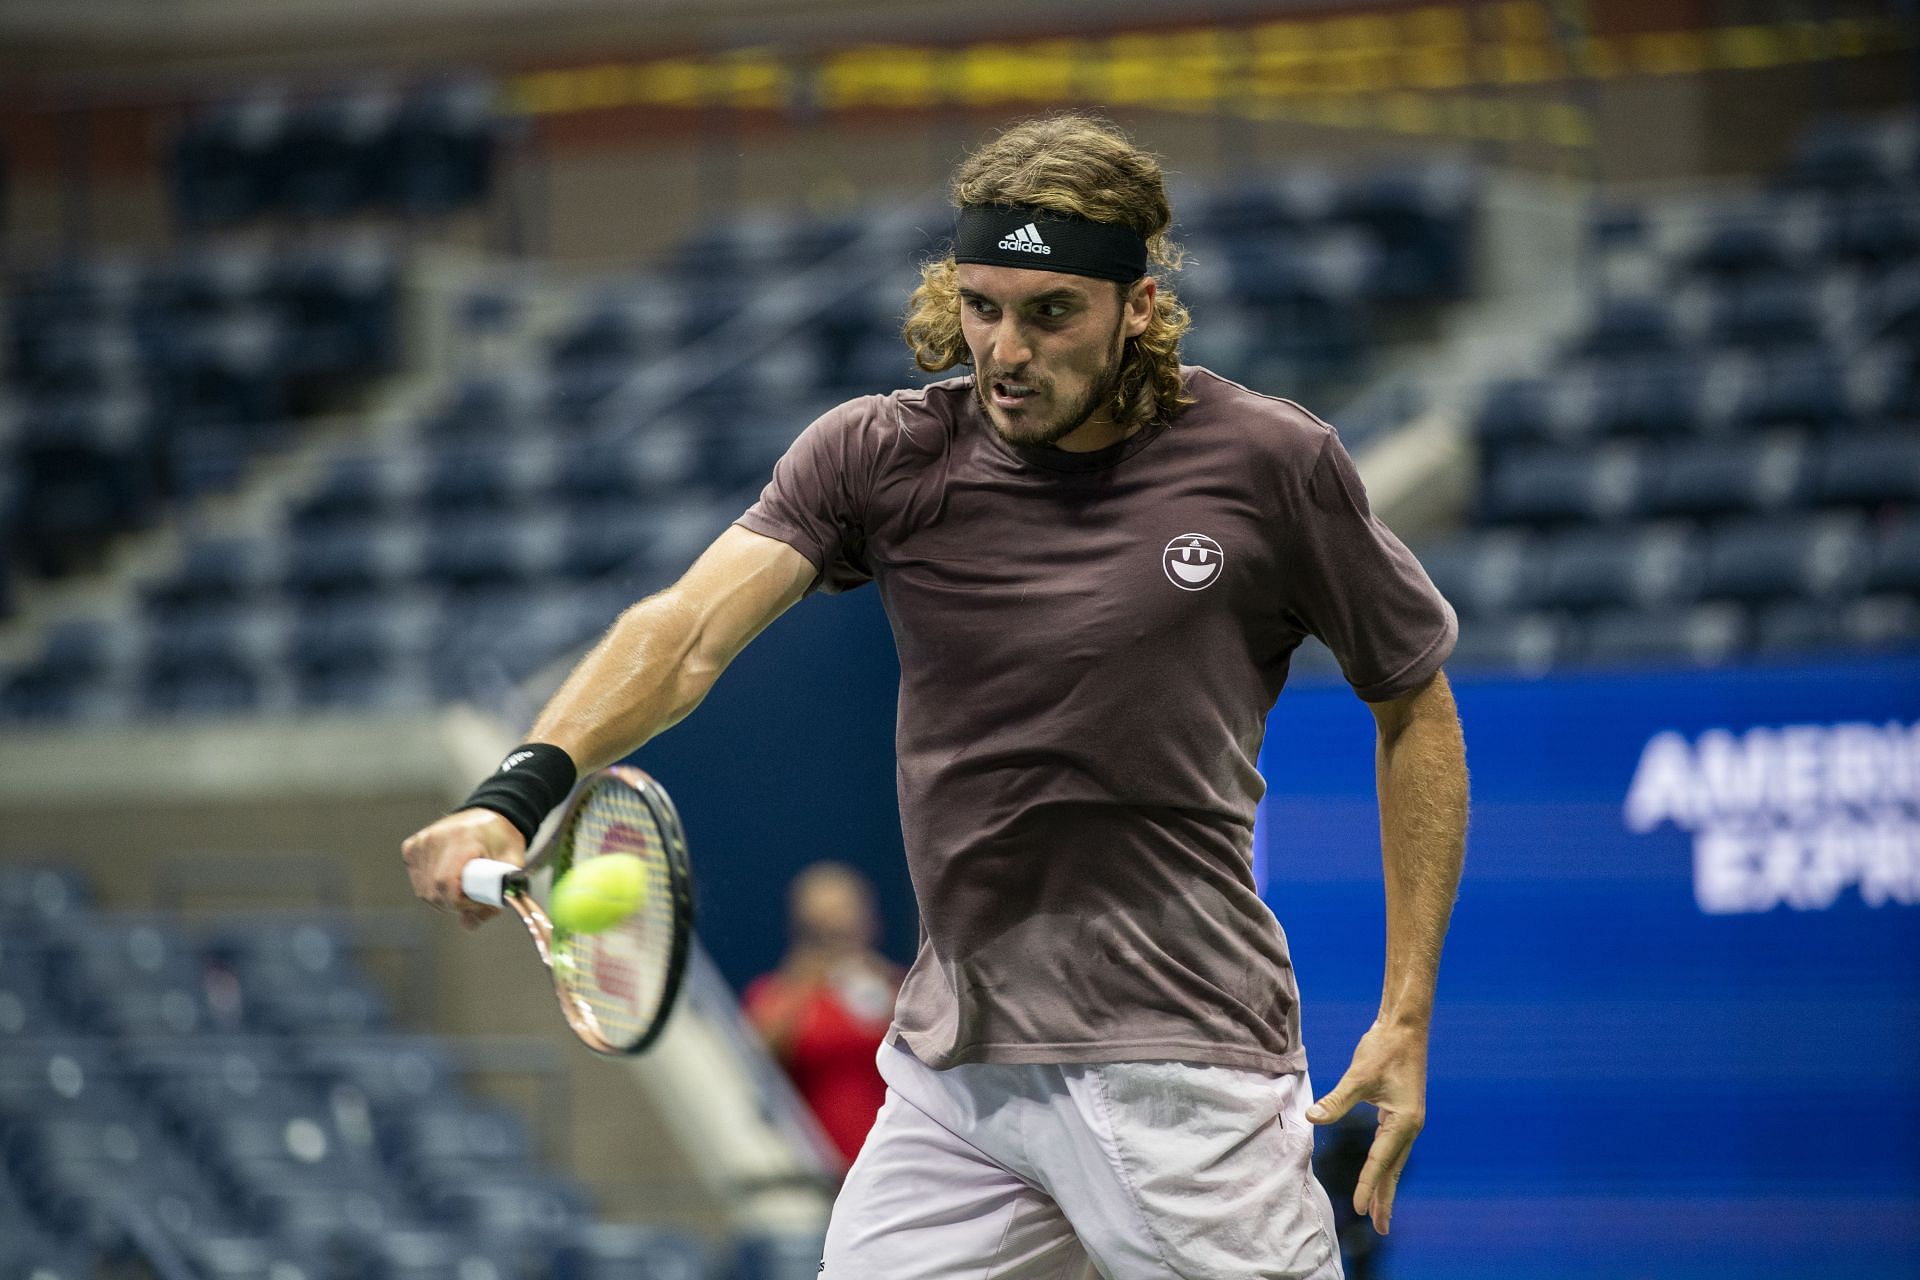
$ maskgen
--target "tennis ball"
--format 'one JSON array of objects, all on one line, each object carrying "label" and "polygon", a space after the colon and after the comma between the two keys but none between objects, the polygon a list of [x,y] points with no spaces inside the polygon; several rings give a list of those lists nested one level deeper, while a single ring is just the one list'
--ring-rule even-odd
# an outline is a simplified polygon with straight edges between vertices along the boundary
[{"label": "tennis ball", "polygon": [[554,884],[550,897],[549,916],[557,927],[575,933],[598,933],[622,922],[644,905],[647,892],[645,865],[637,855],[609,853],[577,864]]}]

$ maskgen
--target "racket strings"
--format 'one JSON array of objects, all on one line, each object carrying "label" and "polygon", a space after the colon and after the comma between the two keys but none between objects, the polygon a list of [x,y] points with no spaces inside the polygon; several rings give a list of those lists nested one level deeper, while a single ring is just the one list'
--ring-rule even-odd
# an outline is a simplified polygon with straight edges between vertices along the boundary
[{"label": "racket strings", "polygon": [[574,865],[591,858],[622,853],[639,857],[644,871],[646,891],[640,908],[620,924],[599,933],[570,935],[565,939],[566,963],[557,970],[564,993],[612,1046],[625,1047],[638,1043],[653,1025],[665,1000],[675,926],[674,888],[666,837],[654,812],[641,795],[625,785],[600,787],[581,807],[570,830]]}]

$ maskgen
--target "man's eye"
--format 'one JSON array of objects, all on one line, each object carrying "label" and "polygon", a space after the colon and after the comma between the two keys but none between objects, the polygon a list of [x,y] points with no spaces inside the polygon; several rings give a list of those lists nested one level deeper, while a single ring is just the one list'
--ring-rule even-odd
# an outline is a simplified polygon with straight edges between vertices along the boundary
[{"label": "man's eye", "polygon": [[994,310],[989,304],[977,299],[968,299],[967,304],[968,308],[975,314],[982,317],[990,317]]},{"label": "man's eye", "polygon": [[1047,319],[1060,319],[1069,314],[1070,308],[1064,303],[1048,303],[1041,306],[1038,310],[1041,317]]}]

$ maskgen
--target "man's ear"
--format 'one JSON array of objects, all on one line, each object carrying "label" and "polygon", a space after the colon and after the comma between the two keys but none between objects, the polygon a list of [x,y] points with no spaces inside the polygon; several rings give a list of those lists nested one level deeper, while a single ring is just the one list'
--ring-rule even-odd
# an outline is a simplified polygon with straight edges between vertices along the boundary
[{"label": "man's ear", "polygon": [[1149,275],[1135,282],[1128,290],[1123,300],[1126,313],[1126,337],[1139,337],[1151,323],[1158,283]]}]

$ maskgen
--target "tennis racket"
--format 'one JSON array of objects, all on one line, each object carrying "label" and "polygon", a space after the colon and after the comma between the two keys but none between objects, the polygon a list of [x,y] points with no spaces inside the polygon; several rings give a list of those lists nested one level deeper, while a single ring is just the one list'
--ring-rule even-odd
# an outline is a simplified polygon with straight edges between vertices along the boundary
[{"label": "tennis racket", "polygon": [[[667,1023],[682,984],[692,930],[693,900],[686,844],[679,817],[664,789],[644,771],[626,766],[612,766],[589,777],[572,795],[553,835],[523,867],[487,858],[468,861],[462,872],[462,892],[474,902],[511,908],[521,919],[551,974],[565,1019],[578,1038],[595,1052],[610,1055],[639,1054],[655,1042]],[[554,926],[530,889],[536,872],[551,871],[555,880],[581,861],[609,854],[636,854],[644,863],[647,892],[642,906],[625,920],[599,933],[572,933]]]}]

